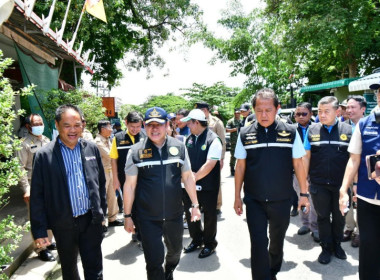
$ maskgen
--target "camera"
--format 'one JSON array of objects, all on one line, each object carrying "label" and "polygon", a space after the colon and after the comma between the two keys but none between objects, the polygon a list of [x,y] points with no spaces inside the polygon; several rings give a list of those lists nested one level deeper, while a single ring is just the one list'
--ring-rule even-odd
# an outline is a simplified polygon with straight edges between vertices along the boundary
[{"label": "camera", "polygon": [[380,161],[380,155],[369,155],[367,156],[366,157],[366,161],[368,177],[369,180],[372,180],[378,177],[380,177],[380,167],[376,168],[377,162]]}]

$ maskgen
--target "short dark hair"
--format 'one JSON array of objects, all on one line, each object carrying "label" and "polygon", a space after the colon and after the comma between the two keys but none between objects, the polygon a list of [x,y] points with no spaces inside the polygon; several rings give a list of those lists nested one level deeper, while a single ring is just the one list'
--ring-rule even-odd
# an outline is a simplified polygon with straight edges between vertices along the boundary
[{"label": "short dark hair", "polygon": [[189,114],[189,110],[182,108],[181,110],[180,108],[176,114],[177,115],[183,115],[185,117]]},{"label": "short dark hair", "polygon": [[138,112],[134,111],[130,112],[129,112],[125,118],[125,120],[129,123],[137,123],[142,122],[143,119],[142,118]]},{"label": "short dark hair", "polygon": [[111,124],[110,121],[106,120],[100,120],[98,123],[97,127],[100,134],[102,128],[107,126]]},{"label": "short dark hair", "polygon": [[55,114],[55,121],[59,123],[61,120],[62,114],[71,109],[77,112],[80,116],[81,120],[83,120],[83,114],[81,110],[76,105],[68,104],[64,104],[66,105],[62,105],[57,108]]},{"label": "short dark hair", "polygon": [[25,124],[31,125],[32,120],[34,117],[38,117],[42,118],[39,114],[31,113],[30,115],[25,118]]},{"label": "short dark hair", "polygon": [[203,121],[192,119],[190,120],[193,122],[198,121],[202,127],[208,127],[208,122],[207,121]]},{"label": "short dark hair", "polygon": [[308,102],[302,102],[298,104],[297,107],[297,108],[300,107],[305,108],[309,110],[309,112],[312,112],[312,105]]},{"label": "short dark hair", "polygon": [[349,95],[347,99],[347,103],[350,99],[352,99],[356,101],[360,104],[360,108],[366,107],[367,105],[366,99],[363,96],[359,95]]},{"label": "short dark hair", "polygon": [[326,96],[321,99],[320,99],[318,103],[318,108],[320,104],[323,105],[328,104],[332,104],[333,107],[336,111],[339,107],[339,103],[338,99],[334,96]]},{"label": "short dark hair", "polygon": [[252,100],[252,106],[254,109],[258,98],[269,99],[273,99],[274,106],[277,108],[279,104],[279,100],[273,89],[267,88],[262,88],[256,92]]}]

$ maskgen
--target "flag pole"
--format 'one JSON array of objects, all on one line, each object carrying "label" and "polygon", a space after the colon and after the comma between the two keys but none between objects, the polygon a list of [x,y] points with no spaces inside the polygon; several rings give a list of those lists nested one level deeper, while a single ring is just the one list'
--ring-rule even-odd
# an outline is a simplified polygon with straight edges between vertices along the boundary
[{"label": "flag pole", "polygon": [[82,9],[78,23],[76,27],[76,29],[73,35],[72,39],[68,44],[68,52],[70,53],[74,45],[75,39],[76,41],[77,32],[79,28],[84,12],[85,11],[86,1],[85,2]]}]

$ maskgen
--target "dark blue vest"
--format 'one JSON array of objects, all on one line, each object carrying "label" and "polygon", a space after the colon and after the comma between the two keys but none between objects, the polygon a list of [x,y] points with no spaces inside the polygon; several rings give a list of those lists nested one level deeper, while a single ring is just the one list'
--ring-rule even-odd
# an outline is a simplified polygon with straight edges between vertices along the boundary
[{"label": "dark blue vest", "polygon": [[359,128],[361,133],[362,143],[362,149],[361,160],[358,173],[358,181],[357,194],[367,198],[374,199],[375,197],[380,198],[380,185],[374,180],[370,180],[368,179],[366,163],[366,156],[374,154],[380,149],[380,124],[377,124],[375,120],[374,114],[373,113],[359,121]]}]

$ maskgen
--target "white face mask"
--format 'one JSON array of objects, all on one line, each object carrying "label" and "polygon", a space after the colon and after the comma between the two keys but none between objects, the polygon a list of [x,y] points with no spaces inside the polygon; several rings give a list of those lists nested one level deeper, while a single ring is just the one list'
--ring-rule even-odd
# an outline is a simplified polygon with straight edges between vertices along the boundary
[{"label": "white face mask", "polygon": [[43,134],[44,130],[44,126],[43,125],[41,126],[35,126],[31,127],[32,130],[32,134],[36,136],[39,136]]}]

